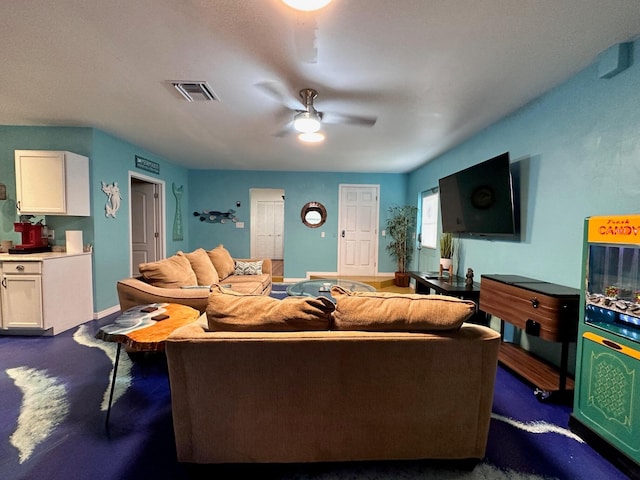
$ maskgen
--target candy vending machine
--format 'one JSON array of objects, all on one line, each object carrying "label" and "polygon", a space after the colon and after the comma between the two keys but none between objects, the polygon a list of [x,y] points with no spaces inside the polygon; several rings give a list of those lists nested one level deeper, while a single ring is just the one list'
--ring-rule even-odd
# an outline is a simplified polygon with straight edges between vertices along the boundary
[{"label": "candy vending machine", "polygon": [[576,358],[576,379],[573,411],[570,420],[570,427],[604,456],[635,478],[640,478],[640,215],[592,216],[585,220],[585,236],[583,256],[581,299]]}]

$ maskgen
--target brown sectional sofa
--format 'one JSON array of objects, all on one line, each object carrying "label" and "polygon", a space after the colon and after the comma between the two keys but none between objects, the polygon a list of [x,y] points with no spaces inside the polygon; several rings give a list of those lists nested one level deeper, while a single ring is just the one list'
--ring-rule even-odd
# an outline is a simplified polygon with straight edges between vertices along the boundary
[{"label": "brown sectional sofa", "polygon": [[153,303],[176,303],[186,305],[204,312],[208,303],[209,289],[212,284],[224,285],[238,292],[255,295],[269,295],[272,287],[272,265],[270,259],[233,259],[222,244],[208,252],[201,248],[189,253],[179,252],[173,256],[157,262],[141,264],[139,268],[142,275],[118,281],[116,286],[121,310],[124,311],[134,306]]},{"label": "brown sectional sofa", "polygon": [[178,461],[196,463],[270,463],[421,459],[482,459],[486,450],[500,337],[492,328],[461,322],[476,309],[471,302],[439,296],[344,292],[332,287],[336,307],[328,308],[325,297],[292,297],[282,300],[235,297],[213,288],[208,309],[197,322],[175,330],[166,343],[171,389],[174,428]]}]

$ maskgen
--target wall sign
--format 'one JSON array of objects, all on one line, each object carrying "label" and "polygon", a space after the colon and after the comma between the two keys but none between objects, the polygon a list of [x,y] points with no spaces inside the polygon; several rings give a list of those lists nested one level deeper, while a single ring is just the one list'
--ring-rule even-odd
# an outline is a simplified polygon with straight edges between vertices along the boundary
[{"label": "wall sign", "polygon": [[588,242],[611,243],[626,243],[633,244],[637,243],[640,236],[640,215],[634,214],[620,216],[596,216],[588,218]]},{"label": "wall sign", "polygon": [[156,174],[160,174],[160,165],[156,162],[146,159],[135,154],[135,164],[136,168],[150,172]]}]

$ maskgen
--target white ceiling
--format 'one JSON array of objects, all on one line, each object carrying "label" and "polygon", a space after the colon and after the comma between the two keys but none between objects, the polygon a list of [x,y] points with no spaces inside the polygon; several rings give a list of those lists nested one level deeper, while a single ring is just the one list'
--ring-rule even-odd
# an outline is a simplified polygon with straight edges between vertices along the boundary
[{"label": "white ceiling", "polygon": [[[407,172],[437,156],[591,64],[600,52],[615,44],[635,38],[640,32],[640,1],[634,0],[336,0],[317,15],[297,13],[276,0],[0,0],[0,125],[51,125],[95,127],[193,169],[232,169],[355,172]],[[301,88],[312,87],[318,91],[315,107],[321,111],[378,117],[372,128],[349,125],[325,125],[326,141],[319,145],[301,144],[294,135],[274,136],[293,116],[263,85],[279,88],[294,100]],[[169,80],[207,81],[220,102],[185,102],[169,84]]]}]

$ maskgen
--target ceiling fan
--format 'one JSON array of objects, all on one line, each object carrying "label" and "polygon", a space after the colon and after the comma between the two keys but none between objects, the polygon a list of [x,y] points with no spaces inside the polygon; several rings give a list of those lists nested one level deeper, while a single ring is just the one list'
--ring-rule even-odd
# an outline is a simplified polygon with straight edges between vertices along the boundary
[{"label": "ceiling fan", "polygon": [[334,112],[320,111],[315,109],[314,101],[318,96],[317,90],[310,88],[304,88],[299,91],[299,97],[302,104],[302,109],[291,106],[292,102],[288,101],[287,97],[280,92],[272,83],[264,83],[258,85],[272,96],[276,97],[294,116],[281,130],[274,134],[275,136],[282,137],[294,132],[306,136],[299,139],[309,141],[321,141],[322,139],[318,138],[319,132],[323,124],[343,124],[370,127],[374,126],[378,117],[360,116],[343,114]]}]

